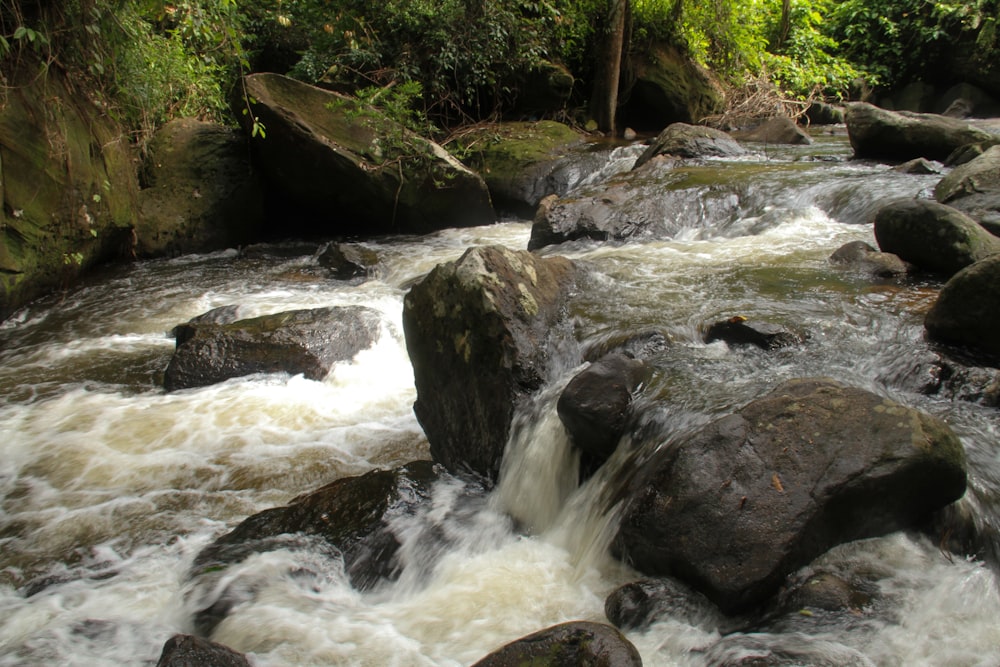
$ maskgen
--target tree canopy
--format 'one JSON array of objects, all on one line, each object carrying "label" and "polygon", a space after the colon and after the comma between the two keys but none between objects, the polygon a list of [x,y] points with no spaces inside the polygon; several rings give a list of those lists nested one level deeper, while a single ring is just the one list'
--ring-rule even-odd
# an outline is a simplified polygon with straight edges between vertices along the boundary
[{"label": "tree canopy", "polygon": [[174,115],[226,118],[242,74],[258,69],[283,72],[297,78],[394,105],[398,114],[449,127],[490,117],[515,106],[528,85],[526,76],[546,63],[555,63],[571,72],[578,84],[569,105],[585,109],[596,80],[608,74],[607,36],[612,17],[627,13],[628,28],[615,34],[623,39],[622,60],[658,41],[673,44],[735,86],[749,77],[769,79],[784,96],[848,98],[856,80],[871,86],[895,86],[914,80],[947,80],[956,53],[995,76],[1000,46],[996,34],[1000,0],[651,0],[387,0],[378,3],[345,0],[0,0],[0,51],[6,72],[30,55],[44,66],[62,66],[76,70],[107,95],[106,103],[140,136]]}]

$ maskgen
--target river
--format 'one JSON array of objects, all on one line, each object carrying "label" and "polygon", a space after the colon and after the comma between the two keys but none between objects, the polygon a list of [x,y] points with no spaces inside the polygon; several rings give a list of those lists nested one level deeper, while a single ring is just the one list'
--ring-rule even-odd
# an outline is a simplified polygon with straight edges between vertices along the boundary
[{"label": "river", "polygon": [[[170,635],[191,631],[192,599],[186,573],[199,549],[246,517],[338,478],[429,457],[428,446],[411,409],[416,396],[401,327],[402,299],[415,280],[476,244],[526,248],[531,221],[507,220],[495,225],[365,242],[380,258],[379,274],[364,283],[331,280],[305,245],[293,243],[143,262],[106,269],[75,289],[36,301],[0,325],[0,665],[153,665]],[[830,266],[828,255],[849,240],[874,241],[869,214],[891,196],[924,196],[940,176],[901,175],[879,164],[852,161],[845,137],[820,136],[814,146],[758,151],[748,158],[712,162],[702,171],[709,184],[743,178],[738,215],[722,224],[692,224],[670,239],[620,245],[574,242],[542,251],[571,257],[590,269],[590,289],[575,298],[572,315],[576,338],[584,344],[626,329],[661,328],[672,338],[669,358],[653,381],[653,391],[670,397],[658,418],[666,435],[702,425],[793,377],[829,376],[945,418],[964,442],[971,469],[966,503],[981,527],[998,525],[1000,411],[979,404],[921,392],[920,359],[929,352],[921,321],[941,285],[933,282],[881,283]],[[255,665],[467,666],[505,642],[568,619],[604,620],[605,596],[638,576],[606,555],[615,519],[599,504],[601,477],[579,489],[564,476],[571,457],[551,402],[580,359],[567,360],[509,446],[500,487],[472,518],[454,526],[451,547],[435,566],[363,594],[349,588],[340,563],[323,554],[279,551],[255,556],[239,567],[261,582],[253,602],[239,608],[214,631],[213,639],[250,654]],[[819,560],[826,569],[864,574],[879,589],[879,609],[850,623],[827,624],[809,638],[834,665],[842,654],[863,665],[1000,665],[1000,593],[992,567],[943,552],[923,536],[900,533],[837,547]],[[245,316],[331,305],[367,305],[384,315],[379,342],[319,382],[281,375],[241,378],[210,387],[167,393],[158,386],[173,349],[172,327],[212,308],[239,303]],[[648,665],[701,667],[720,630],[677,617],[629,634]],[[806,344],[769,353],[701,342],[700,327],[735,314],[764,319],[809,333]],[[754,634],[753,640],[786,647],[805,641],[798,631]],[[445,485],[427,511],[445,513],[459,497]],[[635,157],[636,150],[618,149],[606,163],[612,172]],[[512,530],[507,511],[531,520],[530,536]],[[423,558],[400,525],[404,560]],[[283,574],[304,564],[316,574],[306,582]]]}]

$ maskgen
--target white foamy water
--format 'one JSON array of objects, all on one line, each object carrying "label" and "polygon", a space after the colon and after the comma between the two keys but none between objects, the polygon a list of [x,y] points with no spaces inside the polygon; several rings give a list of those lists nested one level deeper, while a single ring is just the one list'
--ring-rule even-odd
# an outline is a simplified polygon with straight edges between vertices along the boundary
[{"label": "white foamy water", "polygon": [[[429,457],[428,446],[411,409],[416,395],[402,331],[402,299],[411,282],[475,244],[525,248],[530,224],[515,220],[494,226],[366,242],[382,261],[376,278],[360,284],[329,280],[310,251],[269,248],[144,263],[113,272],[85,287],[35,303],[0,325],[0,665],[153,665],[166,638],[191,630],[199,599],[188,578],[191,563],[202,548],[245,518],[336,479]],[[1000,424],[995,410],[913,393],[899,361],[924,348],[920,313],[933,299],[936,287],[877,285],[831,268],[826,257],[846,241],[873,240],[870,226],[839,219],[831,211],[857,212],[884,191],[914,195],[927,186],[873,166],[836,164],[790,169],[771,166],[753,196],[773,198],[724,230],[690,229],[673,239],[627,245],[572,243],[543,252],[571,256],[592,271],[571,307],[578,347],[617,332],[657,328],[671,337],[670,360],[650,389],[669,399],[653,413],[661,439],[676,437],[750,400],[790,376],[829,375],[949,419],[969,452],[972,505],[984,525],[995,525],[1000,464],[995,450]],[[559,389],[581,368],[580,359],[566,358],[515,428],[498,487],[489,497],[472,502],[456,482],[443,483],[416,515],[393,518],[403,569],[399,579],[363,593],[350,587],[338,557],[306,546],[258,554],[227,570],[221,583],[246,585],[252,594],[215,628],[212,638],[249,654],[255,665],[468,666],[507,641],[566,620],[603,621],[605,596],[637,575],[608,555],[620,505],[614,491],[629,467],[631,442],[591,479],[578,485],[578,461],[554,411]],[[739,651],[750,645],[806,648],[830,664],[993,666],[1000,664],[1000,601],[995,573],[983,564],[948,555],[917,535],[897,534],[838,547],[812,565],[869,581],[879,601],[856,618],[815,624],[809,633],[777,632],[735,637]],[[168,394],[158,387],[173,348],[171,327],[213,308],[237,303],[244,317],[299,308],[365,304],[382,314],[379,342],[317,383],[299,376],[263,375]],[[628,634],[649,666],[707,666],[724,629],[678,615]],[[701,343],[704,324],[737,314],[766,318],[810,333],[803,347],[767,355]],[[620,172],[631,153],[618,148],[605,173]]]}]

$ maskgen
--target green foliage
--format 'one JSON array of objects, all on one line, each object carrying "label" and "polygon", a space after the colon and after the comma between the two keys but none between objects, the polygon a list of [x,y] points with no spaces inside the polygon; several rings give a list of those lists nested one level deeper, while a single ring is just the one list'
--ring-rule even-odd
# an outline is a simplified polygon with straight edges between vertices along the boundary
[{"label": "green foliage", "polygon": [[803,98],[819,93],[828,97],[841,97],[846,93],[851,81],[859,75],[858,69],[842,56],[838,43],[830,34],[824,18],[831,10],[834,0],[790,0],[788,16],[783,15],[782,0],[717,0],[707,3],[696,0],[634,0],[636,32],[640,39],[647,37],[666,40],[685,48],[689,54],[704,65],[736,83],[766,72],[779,88],[791,95]]},{"label": "green foliage", "polygon": [[566,0],[392,0],[376,3],[347,0],[328,2],[321,0],[273,0],[268,13],[273,24],[305,34],[307,46],[289,74],[311,83],[322,80],[342,91],[353,93],[372,87],[379,88],[409,82],[421,82],[421,111],[428,117],[445,124],[480,118],[509,105],[516,99],[518,76],[545,60],[559,61],[575,67],[588,61],[594,11],[602,4],[596,0],[577,2]]},{"label": "green foliage", "polygon": [[842,45],[844,54],[874,75],[877,81],[897,83],[947,73],[938,71],[939,66],[950,61],[951,52],[961,44],[976,44],[978,56],[984,64],[993,64],[1000,55],[995,35],[1000,6],[996,0],[842,0],[833,11],[834,36]]},{"label": "green foliage", "polygon": [[227,94],[247,65],[240,39],[242,19],[235,0],[69,0],[62,2],[35,2],[31,0],[0,0],[0,55],[6,56],[2,65],[9,69],[22,62],[26,47],[41,57],[42,67],[55,63],[85,78],[91,87],[103,96],[102,102],[128,126],[140,141],[169,118],[184,116],[224,119],[228,112]]}]

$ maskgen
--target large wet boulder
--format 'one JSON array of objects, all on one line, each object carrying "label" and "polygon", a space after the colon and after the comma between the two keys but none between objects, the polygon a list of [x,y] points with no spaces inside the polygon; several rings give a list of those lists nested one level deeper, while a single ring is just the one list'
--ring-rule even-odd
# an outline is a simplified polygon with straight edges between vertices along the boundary
[{"label": "large wet boulder", "polygon": [[576,240],[624,242],[673,237],[685,230],[709,230],[721,232],[746,215],[744,208],[754,181],[747,171],[727,170],[721,175],[717,166],[666,157],[657,157],[636,170],[619,174],[602,183],[580,187],[561,197],[551,196],[541,201],[533,221],[528,247],[532,250]]},{"label": "large wet boulder", "polygon": [[1000,239],[990,234],[980,225],[957,209],[930,200],[910,199],[899,199],[889,203],[879,210],[874,219],[874,233],[880,249],[884,252],[891,253],[923,270],[950,276],[965,267],[1000,251]]},{"label": "large wet boulder", "polygon": [[156,667],[250,667],[251,663],[244,654],[237,652],[221,644],[196,636],[179,634],[170,638],[164,645]]},{"label": "large wet boulder", "polygon": [[301,220],[305,228],[294,230],[318,236],[396,232],[427,232],[444,228],[488,224],[496,220],[485,182],[437,144],[420,137],[372,109],[360,105],[356,100],[273,73],[246,76],[245,85],[252,113],[242,116],[248,124],[255,118],[264,126],[266,136],[251,141],[257,168],[261,170],[268,192],[270,206],[279,214],[283,232],[288,235],[290,221]]},{"label": "large wet boulder", "polygon": [[414,411],[429,441],[432,457],[452,471],[469,470],[495,480],[518,403],[542,387],[549,364],[549,341],[565,314],[565,306],[577,272],[572,262],[562,257],[540,258],[525,251],[492,246],[471,248],[456,261],[439,265],[407,294],[404,300],[403,326],[417,392]]},{"label": "large wet boulder", "polygon": [[[332,559],[342,559],[344,571],[352,585],[359,590],[367,590],[380,582],[398,577],[403,567],[396,554],[401,544],[392,529],[392,521],[402,516],[414,515],[431,497],[435,484],[443,480],[454,480],[442,468],[428,461],[417,461],[393,470],[375,470],[360,476],[343,478],[292,500],[287,506],[272,508],[249,517],[231,531],[216,539],[196,556],[191,568],[192,590],[198,597],[193,601],[199,610],[195,616],[195,628],[206,635],[238,606],[254,599],[260,582],[252,577],[230,576],[230,568],[255,554],[283,550],[321,553]],[[471,498],[482,495],[484,489],[474,484],[466,484],[462,491]]]},{"label": "large wet boulder", "polygon": [[935,199],[940,202],[959,209],[982,224],[991,225],[993,229],[1000,229],[1000,145],[994,145],[970,161],[956,167],[938,183],[934,191]]},{"label": "large wet boulder", "polygon": [[920,157],[943,161],[955,150],[965,145],[986,141],[992,137],[989,133],[965,121],[940,115],[890,111],[867,103],[848,104],[845,118],[852,148],[856,157],[901,162]]},{"label": "large wet boulder", "polygon": [[697,123],[707,117],[721,112],[725,105],[724,88],[711,72],[700,66],[674,46],[660,43],[639,50],[634,54],[631,64],[634,82],[619,115],[623,122],[637,129],[658,130],[673,122]]},{"label": "large wet boulder", "polygon": [[955,275],[947,282],[926,317],[924,322],[928,335],[934,340],[967,347],[1000,360],[1000,277],[1000,254],[971,265]]},{"label": "large wet boulder", "polygon": [[562,392],[557,402],[557,413],[575,447],[581,451],[584,470],[594,470],[610,457],[617,447],[624,432],[633,397],[650,373],[646,363],[621,353],[611,353],[594,362],[572,378]]},{"label": "large wet boulder", "polygon": [[584,621],[571,621],[542,630],[510,643],[494,651],[476,663],[472,667],[522,667],[528,665],[535,667],[578,667],[582,666],[607,667],[641,667],[642,661],[637,649],[615,628],[606,624]]},{"label": "large wet boulder", "polygon": [[960,498],[966,487],[965,458],[961,442],[943,421],[863,390],[823,378],[791,380],[733,414],[714,421],[682,441],[657,451],[631,493],[615,543],[615,552],[642,573],[677,577],[706,595],[729,615],[757,608],[778,590],[788,575],[839,543],[881,535],[916,524],[934,511]]},{"label": "large wet boulder", "polygon": [[138,216],[135,225],[137,255],[152,256],[204,252],[249,244],[260,238],[264,223],[264,204],[259,178],[251,166],[244,136],[239,130],[188,118],[171,121],[157,131],[149,145],[147,158],[143,167]]},{"label": "large wet boulder", "polygon": [[168,391],[209,385],[238,377],[259,373],[279,373],[302,374],[308,379],[321,380],[327,376],[335,363],[352,359],[357,353],[372,346],[378,339],[381,328],[381,316],[376,310],[359,306],[347,306],[289,311],[231,322],[195,321],[175,327],[176,349],[164,375],[164,386]]},{"label": "large wet boulder", "polygon": [[[551,194],[564,195],[574,184],[574,177],[579,173],[581,163],[587,163],[588,154],[582,151],[583,136],[565,124],[552,121],[510,122],[486,126],[463,133],[458,141],[463,148],[464,162],[483,176],[497,210],[529,218],[544,197]],[[606,155],[599,155],[600,163],[595,162],[591,168],[595,170],[606,163]]]},{"label": "large wet boulder", "polygon": [[720,130],[705,126],[698,126],[682,123],[673,123],[665,128],[649,145],[636,161],[632,169],[637,169],[656,156],[663,155],[684,158],[731,157],[743,155],[747,152],[739,143],[728,134]]}]

